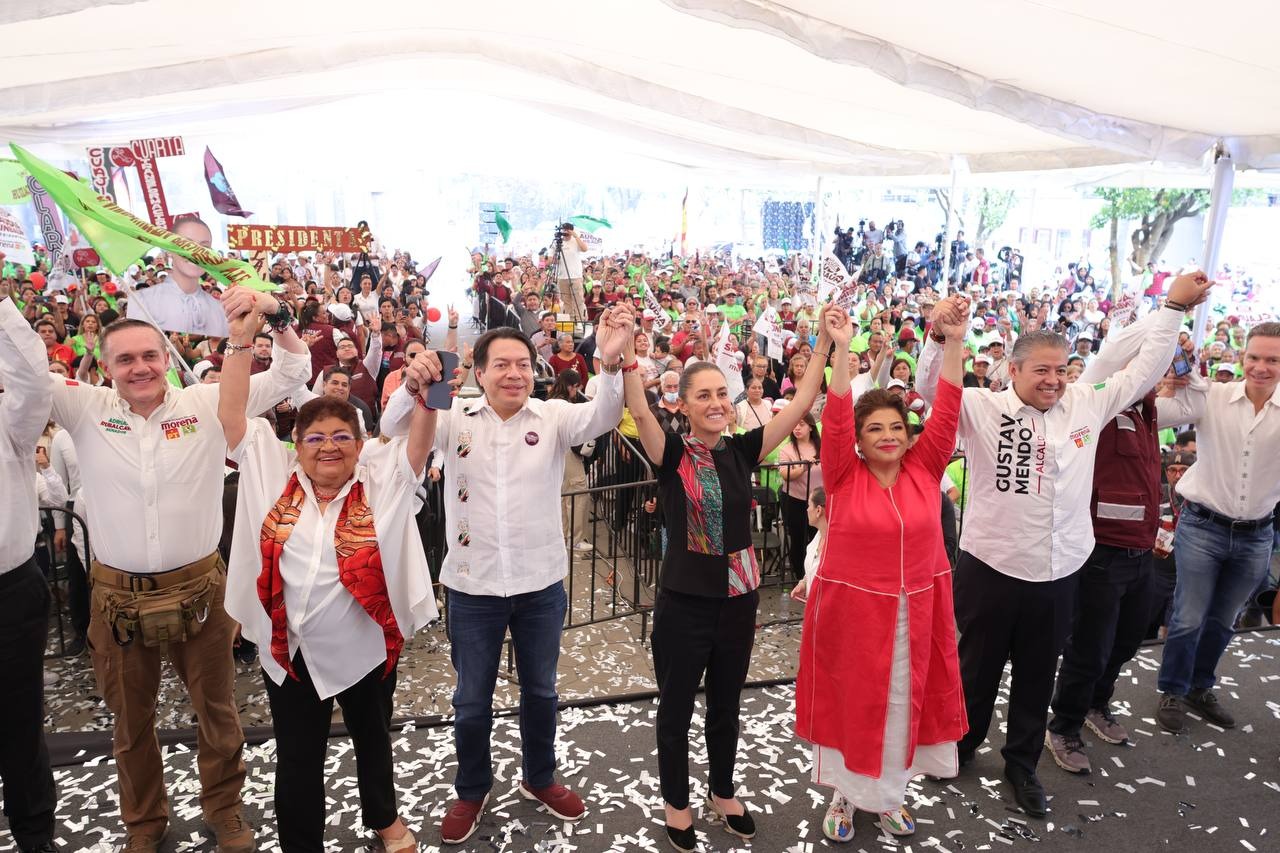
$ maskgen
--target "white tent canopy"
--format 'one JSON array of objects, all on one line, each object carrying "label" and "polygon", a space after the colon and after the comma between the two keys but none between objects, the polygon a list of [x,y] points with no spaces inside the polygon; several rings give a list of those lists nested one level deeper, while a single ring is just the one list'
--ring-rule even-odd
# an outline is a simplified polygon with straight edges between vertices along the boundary
[{"label": "white tent canopy", "polygon": [[646,159],[677,168],[793,179],[821,174],[878,177],[944,175],[959,154],[975,174],[1081,168],[1104,177],[1165,167],[1204,174],[1207,154],[1221,141],[1240,170],[1280,170],[1280,61],[1268,43],[1280,29],[1280,5],[1250,0],[1221,15],[1189,0],[974,0],[966,3],[854,4],[838,0],[601,0],[593,4],[497,0],[476,4],[375,0],[358,4],[334,0],[9,0],[0,6],[0,35],[8,49],[0,62],[0,140],[64,144],[69,156],[83,156],[83,147],[154,135],[187,134],[306,146],[330,144],[375,155],[412,133],[458,136],[500,134],[509,149],[542,132],[537,120],[506,121],[503,105],[543,118],[561,139],[580,135],[616,156]]}]

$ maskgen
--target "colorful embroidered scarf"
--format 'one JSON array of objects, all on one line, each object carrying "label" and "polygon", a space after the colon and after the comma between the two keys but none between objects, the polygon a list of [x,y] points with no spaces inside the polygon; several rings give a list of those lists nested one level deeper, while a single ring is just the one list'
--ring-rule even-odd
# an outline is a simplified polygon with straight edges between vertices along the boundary
[{"label": "colorful embroidered scarf", "polygon": [[[724,555],[723,497],[719,475],[715,466],[711,448],[702,441],[692,436],[682,436],[685,452],[677,469],[686,495],[687,548],[690,552],[709,555]],[[753,547],[728,554],[728,587],[730,596],[743,595],[759,586],[759,570]]]},{"label": "colorful embroidered scarf", "polygon": [[[392,672],[403,648],[404,640],[396,622],[383,572],[372,512],[365,499],[363,484],[357,480],[352,486],[343,503],[336,526],[334,542],[340,581],[367,613],[383,630],[387,652],[383,679]],[[272,627],[270,650],[273,658],[296,680],[289,653],[286,612],[280,563],[286,541],[298,522],[306,495],[295,472],[290,478],[282,494],[266,517],[260,535],[262,569],[257,582],[258,596],[270,618]]]}]

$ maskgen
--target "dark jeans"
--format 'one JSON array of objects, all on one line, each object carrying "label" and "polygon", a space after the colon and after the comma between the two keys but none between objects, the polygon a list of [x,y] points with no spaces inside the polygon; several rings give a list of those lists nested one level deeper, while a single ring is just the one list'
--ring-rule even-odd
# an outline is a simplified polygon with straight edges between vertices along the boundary
[{"label": "dark jeans", "polygon": [[1171,614],[1173,596],[1176,585],[1176,563],[1174,555],[1170,553],[1168,557],[1154,557],[1153,564],[1152,594],[1147,639],[1158,638],[1160,628],[1167,625]]},{"label": "dark jeans", "polygon": [[725,599],[682,594],[663,589],[655,601],[652,643],[655,671],[660,695],[656,723],[661,793],[665,802],[680,810],[689,806],[689,735],[696,694],[705,672],[706,678],[706,719],[704,732],[710,767],[710,791],[725,800],[734,796],[733,774],[738,740],[740,694],[748,672],[755,631],[755,620],[759,599],[757,591]]},{"label": "dark jeans", "polygon": [[459,764],[454,784],[459,800],[481,801],[492,787],[491,749],[492,703],[504,638],[510,629],[520,685],[519,721],[521,734],[523,780],[531,787],[540,788],[554,783],[557,702],[556,681],[561,634],[568,602],[563,583],[558,581],[544,589],[508,597],[471,595],[448,589],[447,625],[457,682],[453,696],[455,745]]},{"label": "dark jeans", "polygon": [[960,754],[973,753],[986,738],[1006,661],[1012,662],[1006,743],[1001,751],[1006,763],[1034,773],[1042,750],[1058,656],[1069,632],[1074,605],[1077,574],[1044,583],[1014,578],[998,571],[962,550],[954,572],[954,597],[959,638],[959,656],[969,729],[958,745]]},{"label": "dark jeans", "polygon": [[291,661],[299,680],[288,677],[278,686],[263,672],[263,678],[269,699],[277,748],[274,807],[281,848],[284,853],[323,853],[326,803],[325,765],[334,699],[343,710],[343,719],[355,749],[357,782],[361,801],[363,824],[374,830],[386,829],[396,821],[397,811],[390,732],[393,700],[397,676],[395,669],[383,680],[384,662],[355,684],[328,700],[319,698],[300,651]]},{"label": "dark jeans", "polygon": [[0,779],[3,783],[3,808],[12,834],[20,849],[33,848],[53,840],[56,792],[44,735],[43,674],[51,595],[46,581],[33,559],[0,576],[0,680],[5,690],[0,706]]},{"label": "dark jeans", "polygon": [[1186,695],[1190,689],[1206,689],[1214,686],[1216,665],[1231,639],[1236,618],[1268,570],[1273,541],[1273,529],[1269,524],[1255,531],[1240,532],[1201,517],[1189,503],[1180,515],[1174,544],[1177,572],[1177,582],[1162,662],[1158,677],[1158,689],[1163,693]]},{"label": "dark jeans", "polygon": [[1090,710],[1108,708],[1120,670],[1136,653],[1144,637],[1149,620],[1153,582],[1153,556],[1150,550],[1130,549],[1098,544],[1079,573],[1076,605],[1070,638],[1064,650],[1052,704],[1053,717],[1048,724],[1049,730],[1059,735],[1078,735]]},{"label": "dark jeans", "polygon": [[807,514],[808,501],[795,498],[784,492],[779,492],[782,519],[786,533],[788,558],[794,581],[798,582],[805,577],[805,556],[808,544],[816,534],[816,529],[809,526]]}]

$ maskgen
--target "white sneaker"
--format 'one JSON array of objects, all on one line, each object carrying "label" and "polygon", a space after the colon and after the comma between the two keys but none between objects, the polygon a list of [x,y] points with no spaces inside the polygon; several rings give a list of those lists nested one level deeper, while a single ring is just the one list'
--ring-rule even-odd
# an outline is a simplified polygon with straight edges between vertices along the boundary
[{"label": "white sneaker", "polygon": [[854,836],[853,818],[855,811],[841,793],[834,793],[832,801],[824,817],[822,828],[825,836],[832,841],[839,843],[851,841]]},{"label": "white sneaker", "polygon": [[911,836],[915,831],[915,822],[904,807],[881,813],[879,822],[882,829],[888,834],[899,837]]},{"label": "white sneaker", "polygon": [[573,551],[580,553],[595,551],[594,547],[590,542],[582,541],[573,546]]}]

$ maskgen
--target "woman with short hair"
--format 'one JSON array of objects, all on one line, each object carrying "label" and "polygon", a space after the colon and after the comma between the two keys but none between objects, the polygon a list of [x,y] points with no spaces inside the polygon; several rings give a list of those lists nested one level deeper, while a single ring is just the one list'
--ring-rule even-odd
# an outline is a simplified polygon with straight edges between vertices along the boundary
[{"label": "woman with short hair", "polygon": [[[847,359],[835,360],[823,421],[822,463],[828,525],[818,569],[806,585],[807,602],[796,691],[796,733],[814,745],[813,781],[835,790],[822,830],[833,842],[852,839],[854,809],[873,812],[886,832],[900,836],[914,833],[914,823],[902,805],[908,781],[924,773],[948,779],[958,772],[957,742],[968,728],[959,671],[950,571],[940,524],[941,478],[955,445],[960,405],[967,304],[955,296],[935,306],[934,331],[946,335],[942,376],[934,410],[922,435],[912,444],[905,400],[884,389],[870,390],[854,402]],[[832,329],[836,350],[849,346],[849,329]]]},{"label": "woman with short hair", "polygon": [[[438,616],[422,543],[413,520],[413,498],[435,436],[436,412],[419,405],[407,438],[364,444],[356,409],[347,401],[322,395],[297,410],[292,449],[279,441],[267,420],[245,418],[253,337],[263,323],[251,296],[234,288],[223,298],[232,333],[224,362],[218,413],[228,444],[228,456],[240,466],[236,519],[227,579],[226,610],[242,627],[242,637],[258,645],[277,746],[275,811],[281,847],[287,853],[316,853],[324,849],[325,763],[333,703],[336,697],[354,745],[363,821],[378,834],[387,853],[412,853],[418,847],[397,811],[390,734],[397,663],[406,639]],[[405,385],[415,394],[441,378],[439,360],[429,350],[406,367]]]}]

